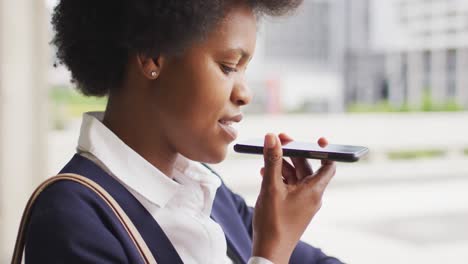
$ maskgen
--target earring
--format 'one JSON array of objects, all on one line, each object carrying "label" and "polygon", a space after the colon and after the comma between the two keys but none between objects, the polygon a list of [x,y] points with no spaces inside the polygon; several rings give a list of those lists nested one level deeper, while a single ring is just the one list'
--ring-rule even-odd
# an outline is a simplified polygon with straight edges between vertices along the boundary
[{"label": "earring", "polygon": [[157,76],[157,72],[155,71],[151,71],[151,77],[155,78]]}]

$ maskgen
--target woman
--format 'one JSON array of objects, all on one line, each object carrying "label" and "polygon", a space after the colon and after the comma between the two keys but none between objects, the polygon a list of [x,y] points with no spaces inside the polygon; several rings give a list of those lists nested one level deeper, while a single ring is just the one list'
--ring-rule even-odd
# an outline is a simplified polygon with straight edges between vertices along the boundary
[{"label": "woman", "polygon": [[[208,0],[125,0],[107,1],[85,0],[61,0],[55,10],[53,20],[58,59],[68,67],[79,90],[90,96],[109,96],[105,113],[88,113],[84,114],[77,153],[61,172],[80,174],[95,181],[110,193],[130,217],[159,263],[318,263],[341,263],[337,259],[326,256],[318,249],[298,241],[314,214],[318,211],[324,189],[335,172],[335,164],[324,161],[315,175],[305,159],[293,159],[293,166],[282,159],[280,144],[293,140],[282,133],[279,138],[270,133],[265,138],[265,166],[261,171],[264,178],[255,211],[247,206],[242,198],[231,192],[204,163],[219,163],[225,158],[227,147],[237,136],[230,123],[242,121],[241,107],[249,103],[252,96],[245,82],[245,71],[255,49],[257,21],[262,14],[279,15],[298,7],[300,0]],[[114,215],[99,197],[80,185],[70,182],[57,182],[42,193],[34,206],[27,236],[26,263],[140,263],[138,253]]]}]

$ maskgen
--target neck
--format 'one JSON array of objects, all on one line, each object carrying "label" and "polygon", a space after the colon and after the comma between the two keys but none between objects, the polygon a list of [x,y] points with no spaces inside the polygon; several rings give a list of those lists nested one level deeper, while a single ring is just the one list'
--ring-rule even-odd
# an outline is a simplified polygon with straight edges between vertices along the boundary
[{"label": "neck", "polygon": [[104,116],[103,124],[107,127],[123,141],[127,145],[150,163],[157,168],[167,176],[171,176],[178,153],[172,147],[163,132],[158,125],[157,120],[153,120],[146,118],[144,109],[140,109],[133,107],[136,105],[145,105],[127,102],[132,98],[124,97],[110,96]]}]

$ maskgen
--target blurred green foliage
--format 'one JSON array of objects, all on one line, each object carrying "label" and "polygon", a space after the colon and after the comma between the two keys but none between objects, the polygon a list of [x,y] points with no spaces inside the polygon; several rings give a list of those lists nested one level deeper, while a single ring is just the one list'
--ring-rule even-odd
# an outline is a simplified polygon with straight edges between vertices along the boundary
[{"label": "blurred green foliage", "polygon": [[382,113],[391,112],[409,112],[410,110],[406,105],[399,107],[394,106],[392,105],[387,101],[382,101],[372,105],[368,104],[358,104],[360,103],[353,104],[348,107],[348,112],[357,113],[365,113],[378,112]]},{"label": "blurred green foliage", "polygon": [[430,92],[426,91],[423,95],[421,110],[425,112],[453,112],[460,111],[464,110],[463,107],[459,106],[454,99],[450,99],[445,102],[446,103],[438,104],[434,102]]},{"label": "blurred green foliage", "polygon": [[434,158],[444,156],[446,153],[446,151],[438,149],[429,149],[425,150],[411,150],[395,151],[391,151],[387,153],[387,156],[389,160],[410,160],[426,158]]},{"label": "blurred green foliage", "polygon": [[78,92],[74,89],[67,87],[53,87],[50,92],[50,98],[54,105],[64,105],[68,115],[71,117],[79,117],[83,112],[90,111],[101,111],[105,109],[107,98],[103,97],[100,98],[96,97],[88,97]]},{"label": "blurred green foliage", "polygon": [[359,113],[367,113],[376,112],[380,113],[393,112],[453,112],[466,110],[453,99],[449,99],[443,103],[435,103],[429,91],[425,91],[422,97],[421,104],[418,106],[412,106],[405,103],[399,106],[393,105],[387,100],[382,101],[372,105],[368,104],[353,104],[348,107],[348,112]]},{"label": "blurred green foliage", "polygon": [[105,109],[107,98],[88,97],[69,87],[59,86],[50,88],[49,97],[51,104],[51,108],[53,121],[52,123],[54,129],[64,129],[68,121],[75,118],[79,118],[84,112],[93,111],[102,111]]}]

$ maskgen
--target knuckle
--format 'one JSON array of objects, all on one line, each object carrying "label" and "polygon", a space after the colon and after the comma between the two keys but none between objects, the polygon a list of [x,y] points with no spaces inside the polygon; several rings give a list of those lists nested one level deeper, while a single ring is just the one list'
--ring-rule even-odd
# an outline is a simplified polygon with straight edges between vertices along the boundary
[{"label": "knuckle", "polygon": [[317,192],[321,192],[320,193],[324,191],[324,188],[325,190],[328,184],[329,183],[325,180],[323,180],[318,182],[317,182],[316,186],[317,190]]},{"label": "knuckle", "polygon": [[311,194],[311,198],[314,203],[321,203],[322,195],[318,188],[314,188],[314,189]]},{"label": "knuckle", "polygon": [[265,178],[264,181],[262,183],[260,190],[260,194],[264,195],[265,196],[269,196],[273,195],[279,191],[278,187],[276,185],[278,184],[274,184],[270,182],[268,183],[265,182]]},{"label": "knuckle", "polygon": [[268,196],[269,195],[275,196],[277,192],[278,193],[279,192],[279,188],[275,185],[270,185],[266,188],[265,192],[266,191]]},{"label": "knuckle", "polygon": [[275,163],[281,160],[282,160],[282,158],[280,154],[278,153],[271,152],[266,155],[266,161],[270,163]]},{"label": "knuckle", "polygon": [[319,200],[317,203],[316,207],[316,211],[319,211],[322,207],[323,203],[322,200]]}]

